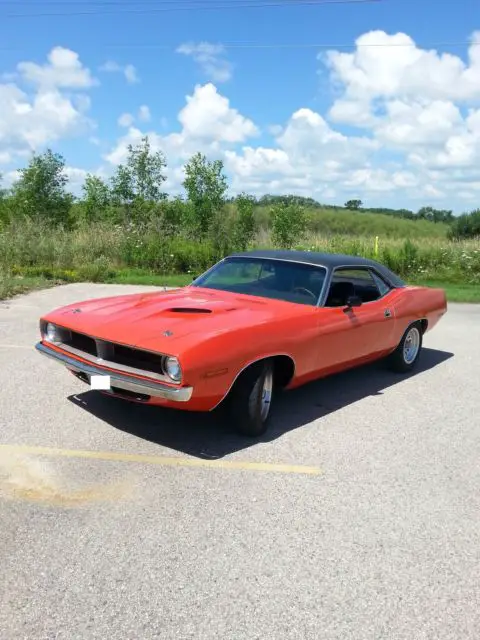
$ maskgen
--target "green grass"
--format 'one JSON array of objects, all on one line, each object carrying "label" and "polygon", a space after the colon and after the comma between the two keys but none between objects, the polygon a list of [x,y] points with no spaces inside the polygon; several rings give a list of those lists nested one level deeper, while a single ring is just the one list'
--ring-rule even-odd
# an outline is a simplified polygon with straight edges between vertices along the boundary
[{"label": "green grass", "polygon": [[31,291],[52,287],[64,283],[60,280],[54,280],[41,277],[31,277],[13,276],[0,273],[0,300],[4,300],[23,293],[27,293]]},{"label": "green grass", "polygon": [[[105,279],[105,283],[120,284],[177,287],[187,286],[192,280],[192,276],[188,274],[178,274],[162,275],[135,269],[124,269]],[[68,283],[73,281],[68,279],[58,278],[50,278],[39,276],[6,276],[0,272],[0,300],[31,291]],[[437,287],[444,289],[449,302],[480,303],[480,285],[442,282],[438,280],[410,280],[408,283],[423,286]]]},{"label": "green grass", "polygon": [[[432,238],[444,239],[447,235],[448,227],[445,223],[435,223],[425,220],[410,220],[385,214],[373,213],[366,211],[319,209],[306,209],[309,232],[329,236],[339,235],[355,237],[360,236],[379,236],[390,239],[405,239]],[[258,207],[256,211],[256,217],[265,228],[268,224],[269,207]]]},{"label": "green grass", "polygon": [[428,281],[417,281],[413,284],[438,288],[441,288],[445,290],[448,302],[475,303],[480,303],[480,285],[471,284],[445,283],[447,282],[427,280]]},{"label": "green grass", "polygon": [[106,280],[107,283],[140,285],[157,286],[180,287],[185,286],[191,282],[193,278],[188,274],[179,274],[161,275],[133,269],[129,270],[125,269],[117,271],[116,275]]}]

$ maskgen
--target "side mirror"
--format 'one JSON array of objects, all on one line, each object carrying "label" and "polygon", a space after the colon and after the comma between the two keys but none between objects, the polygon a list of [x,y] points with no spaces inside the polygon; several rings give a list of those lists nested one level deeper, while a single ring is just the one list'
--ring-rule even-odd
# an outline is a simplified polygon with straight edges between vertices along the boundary
[{"label": "side mirror", "polygon": [[360,307],[362,304],[362,300],[359,296],[355,295],[352,295],[347,298],[346,302],[346,306],[344,310],[345,311],[347,311],[355,307]]}]

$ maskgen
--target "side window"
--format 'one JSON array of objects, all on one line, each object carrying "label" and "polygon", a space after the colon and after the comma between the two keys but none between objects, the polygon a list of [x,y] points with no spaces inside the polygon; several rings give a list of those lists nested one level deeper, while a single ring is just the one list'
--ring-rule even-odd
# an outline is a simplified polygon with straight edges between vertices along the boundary
[{"label": "side window", "polygon": [[330,307],[345,306],[348,297],[355,295],[360,297],[363,303],[370,302],[378,299],[383,295],[372,274],[368,269],[362,269],[346,268],[344,269],[336,269],[333,274],[331,283],[325,306]]},{"label": "side window", "polygon": [[371,273],[376,285],[379,290],[381,298],[382,297],[388,293],[391,289],[391,288],[376,272],[372,271]]}]

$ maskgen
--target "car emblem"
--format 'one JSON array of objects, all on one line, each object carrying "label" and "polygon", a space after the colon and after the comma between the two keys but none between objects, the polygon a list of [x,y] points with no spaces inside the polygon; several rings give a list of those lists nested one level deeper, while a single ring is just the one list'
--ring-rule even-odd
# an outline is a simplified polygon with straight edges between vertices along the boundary
[{"label": "car emblem", "polygon": [[73,310],[72,313],[80,313],[83,311],[79,308],[77,308]]},{"label": "car emblem", "polygon": [[169,330],[167,330],[163,332],[163,336],[168,337],[172,336],[173,334],[173,332]]}]

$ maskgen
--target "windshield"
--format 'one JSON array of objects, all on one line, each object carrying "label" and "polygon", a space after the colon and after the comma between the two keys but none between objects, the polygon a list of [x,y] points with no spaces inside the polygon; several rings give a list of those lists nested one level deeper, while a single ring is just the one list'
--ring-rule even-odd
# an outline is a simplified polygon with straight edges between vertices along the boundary
[{"label": "windshield", "polygon": [[326,275],[325,268],[306,264],[277,260],[242,257],[240,258],[228,258],[218,264],[211,270],[198,278],[191,285],[195,287],[202,287],[268,298],[272,298],[300,304],[316,305],[318,301]]}]

